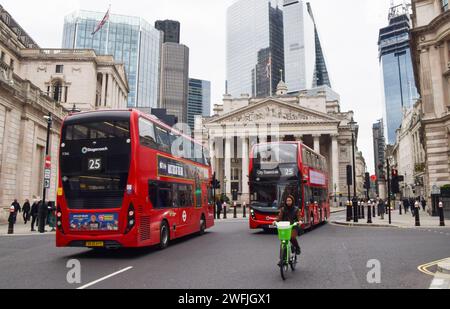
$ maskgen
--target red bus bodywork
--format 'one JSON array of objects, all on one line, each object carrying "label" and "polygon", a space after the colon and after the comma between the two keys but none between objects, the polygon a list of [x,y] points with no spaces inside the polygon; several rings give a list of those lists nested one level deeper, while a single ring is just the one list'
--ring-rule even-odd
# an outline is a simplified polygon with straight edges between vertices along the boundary
[{"label": "red bus bodywork", "polygon": [[[130,138],[128,142],[131,146],[130,165],[127,182],[121,205],[115,207],[98,209],[70,209],[63,183],[64,172],[61,168],[62,157],[60,153],[60,169],[57,203],[57,224],[56,243],[57,247],[82,247],[127,248],[152,246],[160,243],[160,230],[164,221],[170,229],[170,241],[175,239],[199,232],[201,228],[200,224],[201,220],[206,220],[205,229],[211,228],[214,224],[214,206],[208,196],[211,184],[211,169],[209,165],[173,156],[167,153],[141,145],[139,133],[139,119],[144,119],[159,127],[193,142],[191,138],[175,131],[155,118],[135,110],[126,111],[101,111],[75,114],[67,117],[64,122],[73,117],[77,117],[81,119],[85,116],[102,116],[117,113],[130,113]],[[152,197],[149,192],[151,182],[162,185],[189,185],[198,190],[192,192],[192,205],[186,205],[182,207],[171,207],[167,205],[158,209],[152,202]],[[103,230],[74,230],[71,219],[84,217],[97,216],[107,217],[115,222],[109,227]],[[187,177],[182,177],[165,174],[160,174],[160,165],[163,159],[165,163],[172,162],[198,172],[197,180]]]},{"label": "red bus bodywork", "polygon": [[[254,154],[256,147],[263,145],[298,145],[297,162],[296,167],[299,177],[298,181],[299,199],[296,203],[301,210],[303,221],[302,229],[308,229],[321,224],[327,221],[330,215],[330,202],[328,196],[328,189],[329,181],[328,176],[324,169],[317,166],[310,166],[302,156],[306,153],[311,154],[322,160],[322,162],[326,162],[325,158],[312,150],[301,142],[278,142],[255,145],[252,150],[250,157],[250,170],[251,197],[254,192],[252,192],[252,184],[257,180],[255,175]],[[249,221],[250,229],[271,229],[273,223],[278,217],[280,204],[278,204],[272,208],[265,209],[254,207],[250,204],[251,212]],[[306,191],[309,187],[309,190],[318,189],[322,192],[323,199],[315,199],[311,200],[310,196],[306,196]]]}]

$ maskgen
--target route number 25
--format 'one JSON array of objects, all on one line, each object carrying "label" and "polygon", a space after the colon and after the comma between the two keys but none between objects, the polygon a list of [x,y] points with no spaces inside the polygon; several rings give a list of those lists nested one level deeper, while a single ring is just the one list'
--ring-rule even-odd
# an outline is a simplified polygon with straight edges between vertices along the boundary
[{"label": "route number 25", "polygon": [[97,171],[101,170],[102,165],[101,163],[101,159],[89,159],[88,162],[88,169],[91,171]]}]

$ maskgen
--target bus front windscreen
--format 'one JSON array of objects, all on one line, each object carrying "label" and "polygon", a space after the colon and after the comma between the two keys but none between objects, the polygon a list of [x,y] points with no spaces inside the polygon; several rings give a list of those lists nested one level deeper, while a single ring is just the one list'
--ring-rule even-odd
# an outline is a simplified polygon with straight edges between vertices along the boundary
[{"label": "bus front windscreen", "polygon": [[299,203],[299,186],[298,182],[278,183],[272,182],[274,183],[253,183],[251,186],[251,206],[261,208],[269,208],[278,209],[286,198],[291,195],[295,198],[296,204]]},{"label": "bus front windscreen", "polygon": [[113,119],[112,120],[100,119],[91,120],[87,122],[81,121],[68,121],[64,124],[61,148],[61,161],[60,167],[64,193],[69,209],[112,209],[121,207],[128,180],[131,153],[130,124],[128,119]]}]

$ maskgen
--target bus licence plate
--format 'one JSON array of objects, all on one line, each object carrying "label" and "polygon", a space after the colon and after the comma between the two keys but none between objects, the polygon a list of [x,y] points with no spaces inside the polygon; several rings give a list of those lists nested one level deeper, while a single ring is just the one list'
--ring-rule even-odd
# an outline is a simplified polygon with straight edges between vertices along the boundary
[{"label": "bus licence plate", "polygon": [[86,242],[86,247],[104,247],[104,242]]}]

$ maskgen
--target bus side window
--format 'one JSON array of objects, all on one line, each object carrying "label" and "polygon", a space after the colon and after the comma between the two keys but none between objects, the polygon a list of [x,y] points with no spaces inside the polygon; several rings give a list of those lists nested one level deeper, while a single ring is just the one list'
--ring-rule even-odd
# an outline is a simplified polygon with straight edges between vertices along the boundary
[{"label": "bus side window", "polygon": [[140,118],[139,121],[139,128],[140,144],[151,148],[155,148],[156,146],[156,140],[154,127],[153,123],[142,118]]},{"label": "bus side window", "polygon": [[162,152],[170,153],[171,149],[171,142],[169,134],[166,130],[158,126],[156,126],[156,137],[157,143],[159,147],[159,150],[164,151]]},{"label": "bus side window", "polygon": [[154,208],[158,208],[158,187],[157,183],[153,182],[149,182],[149,200]]},{"label": "bus side window", "polygon": [[149,182],[149,198],[153,205],[153,208],[159,209],[166,208],[174,208],[175,202],[173,192],[173,184],[167,183],[153,182]]}]

